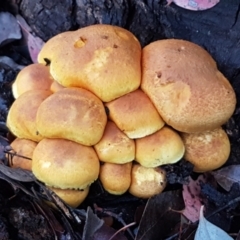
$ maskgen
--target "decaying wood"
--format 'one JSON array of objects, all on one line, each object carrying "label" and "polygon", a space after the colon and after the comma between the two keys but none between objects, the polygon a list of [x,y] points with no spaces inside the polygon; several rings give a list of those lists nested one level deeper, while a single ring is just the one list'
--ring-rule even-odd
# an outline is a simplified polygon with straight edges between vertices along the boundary
[{"label": "decaying wood", "polygon": [[35,1],[22,0],[20,6],[20,13],[28,23],[36,34],[45,41],[58,33],[72,29],[73,23],[72,15],[73,7],[73,0],[67,0],[61,1],[55,0],[51,1],[45,0],[33,0]]},{"label": "decaying wood", "polygon": [[238,80],[240,76],[240,30],[239,32],[240,22],[239,14],[240,6],[240,2],[233,0],[222,0],[214,8],[204,11],[191,11],[178,7],[173,3],[168,6],[166,0],[119,0],[115,1],[111,0],[93,0],[95,1],[85,0],[50,1],[44,0],[22,0],[20,7],[21,13],[38,36],[42,38],[46,41],[51,37],[61,32],[98,23],[114,24],[131,30],[139,39],[143,47],[144,46],[154,40],[165,38],[177,38],[189,40],[202,46],[211,53],[216,60],[221,71],[230,79],[238,94],[240,90]]}]

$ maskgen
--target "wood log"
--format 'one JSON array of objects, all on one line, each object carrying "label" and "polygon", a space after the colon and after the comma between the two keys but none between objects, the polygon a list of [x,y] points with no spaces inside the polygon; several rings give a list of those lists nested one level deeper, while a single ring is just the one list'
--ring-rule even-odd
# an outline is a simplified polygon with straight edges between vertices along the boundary
[{"label": "wood log", "polygon": [[66,0],[62,1],[54,0],[49,1],[47,0],[22,0],[19,6],[20,13],[30,26],[37,36],[41,38],[45,41],[57,34],[71,29],[73,25],[73,9],[74,5],[72,0]]},{"label": "wood log", "polygon": [[213,8],[203,11],[192,11],[181,8],[177,6],[173,3],[168,6],[166,0],[115,0],[93,0],[95,1],[85,0],[48,1],[46,0],[22,0],[20,7],[20,12],[34,30],[36,34],[46,41],[53,36],[61,32],[99,23],[111,24],[121,26],[133,32],[138,38],[143,46],[155,40],[166,38],[174,38],[185,39],[196,43],[207,49],[217,62],[220,69],[232,83],[238,95],[240,94],[240,90],[238,78],[240,77],[240,30],[239,32],[240,22],[239,13],[240,5],[239,1],[233,0],[222,0]]}]

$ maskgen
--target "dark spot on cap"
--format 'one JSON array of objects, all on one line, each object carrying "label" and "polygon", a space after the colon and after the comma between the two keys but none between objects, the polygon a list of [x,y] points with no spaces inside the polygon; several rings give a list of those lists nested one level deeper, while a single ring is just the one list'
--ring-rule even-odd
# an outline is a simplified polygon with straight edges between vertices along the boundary
[{"label": "dark spot on cap", "polygon": [[101,36],[102,39],[106,39],[110,38],[106,35]]},{"label": "dark spot on cap", "polygon": [[84,47],[87,41],[87,38],[80,36],[78,40],[74,43],[74,47],[76,48],[80,48]]},{"label": "dark spot on cap", "polygon": [[48,66],[52,63],[51,62],[48,58],[44,58],[45,64],[47,66]]},{"label": "dark spot on cap", "polygon": [[155,73],[158,75],[157,76],[157,78],[161,78],[162,74],[160,71]]}]

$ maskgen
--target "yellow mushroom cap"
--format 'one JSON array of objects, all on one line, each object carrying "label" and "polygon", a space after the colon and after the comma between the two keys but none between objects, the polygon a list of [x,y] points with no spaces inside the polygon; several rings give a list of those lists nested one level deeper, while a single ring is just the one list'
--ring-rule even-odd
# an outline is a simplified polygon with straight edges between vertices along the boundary
[{"label": "yellow mushroom cap", "polygon": [[103,24],[97,24],[85,27],[74,31],[70,31],[58,34],[45,43],[38,56],[38,63],[45,63],[45,59],[50,60],[50,72],[56,81],[65,87],[79,87],[84,88],[90,91],[100,98],[103,102],[107,102],[119,97],[127,93],[135,90],[140,86],[141,76],[141,45],[135,36],[127,30],[120,27]]},{"label": "yellow mushroom cap", "polygon": [[82,190],[64,189],[55,188],[47,186],[58,196],[58,197],[62,199],[65,203],[74,208],[78,207],[86,198],[89,192],[89,187],[86,188]]},{"label": "yellow mushroom cap", "polygon": [[151,134],[157,131],[162,128],[165,124],[154,106],[146,94],[141,90],[139,89],[135,91],[127,94],[121,97],[110,102],[106,103],[106,105],[109,110],[109,117],[118,127],[122,131],[130,138],[134,139],[143,137]]},{"label": "yellow mushroom cap", "polygon": [[10,166],[14,168],[20,168],[25,169],[31,171],[32,169],[32,158],[33,152],[37,145],[37,144],[38,143],[28,139],[24,139],[16,138],[10,145],[12,149],[13,156],[11,157]]},{"label": "yellow mushroom cap", "polygon": [[102,138],[101,139],[94,147],[97,153],[99,158],[102,162],[117,163],[121,164],[125,163],[130,162],[135,159],[135,143],[133,139],[129,139],[116,125],[113,121],[108,121]]},{"label": "yellow mushroom cap", "polygon": [[194,172],[205,172],[217,169],[226,163],[230,154],[230,142],[228,137],[225,131],[221,128],[216,128],[218,129],[203,132],[199,133],[192,134],[182,133],[182,137],[186,150],[184,156],[185,159],[190,162],[194,165]]},{"label": "yellow mushroom cap", "polygon": [[107,118],[104,106],[100,99],[90,92],[81,88],[64,88],[50,95],[40,106],[37,112],[36,121],[38,131],[43,136],[47,138],[61,138],[70,140],[88,146],[94,145],[101,139],[107,122]]},{"label": "yellow mushroom cap", "polygon": [[131,179],[132,179],[131,184],[129,190],[130,193],[135,196],[141,198],[149,198],[160,193],[165,189],[166,185],[166,172],[162,169],[160,167],[154,168],[148,168],[144,167],[139,164],[134,164],[132,168]]},{"label": "yellow mushroom cap", "polygon": [[130,185],[131,181],[131,174],[132,162],[128,162],[130,163],[120,164],[108,163],[104,163],[100,168],[100,173],[99,178],[105,190],[110,193],[116,195],[120,195],[126,192],[128,189]]},{"label": "yellow mushroom cap", "polygon": [[159,40],[151,43],[143,48],[142,55],[142,77],[141,88],[149,97],[166,123],[175,129],[182,132],[193,133],[212,130],[226,123],[233,113],[236,105],[236,95],[230,83],[217,68],[216,63],[207,51],[201,47],[191,42],[177,39],[169,39],[165,40]]},{"label": "yellow mushroom cap", "polygon": [[43,138],[41,134],[39,134],[36,124],[36,117],[38,109],[42,102],[52,94],[50,91],[40,90],[32,90],[24,93],[15,100],[10,108],[7,118],[7,125],[10,130],[16,137],[21,138],[29,139],[33,141],[39,142]]},{"label": "yellow mushroom cap", "polygon": [[39,142],[33,153],[32,164],[32,171],[36,178],[43,182],[47,185],[53,187],[63,189],[84,189],[87,187],[98,178],[100,165],[97,155],[92,147],[85,146],[68,140],[62,139],[47,139],[45,138]]},{"label": "yellow mushroom cap", "polygon": [[179,134],[174,130],[166,126],[151,135],[141,138],[135,140],[136,146],[136,161],[145,167],[155,167],[160,166],[166,164],[171,164],[175,163],[180,160],[183,156],[185,151],[185,147],[183,142]]}]

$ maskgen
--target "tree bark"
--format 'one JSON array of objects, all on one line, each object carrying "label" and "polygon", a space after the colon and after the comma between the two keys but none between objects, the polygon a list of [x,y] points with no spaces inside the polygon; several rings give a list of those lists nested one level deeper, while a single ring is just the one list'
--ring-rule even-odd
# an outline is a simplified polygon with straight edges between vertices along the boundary
[{"label": "tree bark", "polygon": [[196,43],[205,48],[213,57],[217,62],[220,69],[232,83],[238,95],[240,94],[240,90],[238,78],[240,77],[240,30],[239,32],[240,22],[239,16],[240,4],[238,0],[221,0],[219,4],[209,10],[201,11],[192,11],[181,8],[177,6],[173,3],[168,6],[165,0],[114,0],[67,0],[63,1],[31,0],[22,0],[20,7],[21,13],[35,32],[35,33],[46,41],[50,38],[59,33],[65,31],[77,29],[77,28],[99,23],[117,25],[130,30],[137,36],[143,46],[155,40],[167,38],[176,38],[188,40]]},{"label": "tree bark", "polygon": [[36,34],[45,41],[57,34],[61,32],[67,31],[71,29],[73,25],[73,0],[50,0],[52,1],[46,0],[22,0],[19,7],[20,13],[23,17],[28,23]]}]

